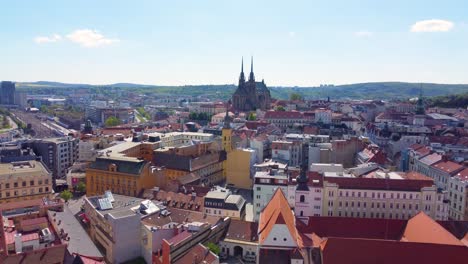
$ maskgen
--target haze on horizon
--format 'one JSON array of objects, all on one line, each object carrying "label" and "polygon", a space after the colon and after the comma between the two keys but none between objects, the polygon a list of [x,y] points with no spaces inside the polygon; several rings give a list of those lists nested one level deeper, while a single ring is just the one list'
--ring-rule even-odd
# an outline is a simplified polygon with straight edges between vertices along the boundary
[{"label": "haze on horizon", "polygon": [[250,55],[254,55],[254,72],[258,80],[264,79],[269,86],[316,86],[322,84],[340,84],[387,81],[450,83],[468,83],[466,71],[468,36],[468,3],[464,1],[370,1],[248,1],[225,2],[215,1],[197,1],[181,3],[170,3],[166,1],[95,1],[87,0],[78,2],[32,1],[9,1],[3,4],[0,19],[2,26],[0,57],[0,79],[22,82],[39,80],[91,84],[131,83],[161,85],[222,84],[237,83],[241,58],[245,59],[244,70],[248,72]]}]

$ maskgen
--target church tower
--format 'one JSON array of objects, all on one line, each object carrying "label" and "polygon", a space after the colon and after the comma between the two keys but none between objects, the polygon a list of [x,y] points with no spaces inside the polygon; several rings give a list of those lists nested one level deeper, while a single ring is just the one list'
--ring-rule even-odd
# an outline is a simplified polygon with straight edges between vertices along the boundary
[{"label": "church tower", "polygon": [[302,161],[300,169],[300,173],[298,177],[296,179],[297,184],[296,189],[298,191],[309,191],[308,182],[308,175],[307,177],[308,167],[307,155],[308,149],[308,144],[304,143],[302,147]]},{"label": "church tower", "polygon": [[228,161],[227,159],[229,155],[229,154],[232,150],[232,143],[231,139],[232,135],[232,129],[230,123],[229,111],[230,101],[228,101],[226,108],[226,115],[224,119],[224,122],[222,130],[222,147],[224,152],[225,150],[226,154],[226,160],[224,160],[223,165],[223,174],[224,178],[226,178],[227,172],[227,165]]},{"label": "church tower", "polygon": [[255,78],[253,70],[253,55],[251,58],[251,70],[249,76],[249,82],[253,82],[253,83],[255,82]]},{"label": "church tower", "polygon": [[230,121],[229,112],[230,101],[228,101],[226,108],[226,113],[222,130],[222,140],[223,150],[227,152],[230,152],[232,149],[232,143],[231,139],[232,135],[232,129],[230,125]]}]

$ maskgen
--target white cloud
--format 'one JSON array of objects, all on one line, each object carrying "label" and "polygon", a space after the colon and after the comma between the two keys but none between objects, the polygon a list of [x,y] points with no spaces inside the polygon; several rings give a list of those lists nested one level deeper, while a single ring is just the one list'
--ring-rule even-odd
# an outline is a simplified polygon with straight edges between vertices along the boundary
[{"label": "white cloud", "polygon": [[412,25],[411,28],[411,32],[445,32],[449,31],[454,27],[454,23],[450,21],[437,19],[430,19],[432,20],[427,20],[419,21]]},{"label": "white cloud", "polygon": [[56,34],[53,35],[49,37],[45,36],[39,36],[34,39],[35,42],[39,44],[47,43],[51,43],[56,42],[61,40],[63,38],[60,35]]},{"label": "white cloud", "polygon": [[120,41],[119,39],[115,39],[107,38],[101,34],[96,30],[84,29],[78,29],[71,33],[66,36],[67,38],[73,42],[77,43],[84,47],[90,48],[104,46],[119,42]]},{"label": "white cloud", "polygon": [[360,37],[369,37],[373,35],[373,33],[369,31],[358,31],[354,33],[355,36]]},{"label": "white cloud", "polygon": [[291,37],[295,37],[296,33],[294,31],[290,31],[292,32],[289,32],[289,36]]}]

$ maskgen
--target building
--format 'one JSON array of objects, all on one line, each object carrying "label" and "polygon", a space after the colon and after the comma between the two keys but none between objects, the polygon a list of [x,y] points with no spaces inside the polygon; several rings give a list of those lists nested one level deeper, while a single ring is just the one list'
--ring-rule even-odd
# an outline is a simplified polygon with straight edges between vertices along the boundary
[{"label": "building", "polygon": [[89,166],[86,170],[86,177],[87,195],[92,196],[102,194],[107,190],[111,190],[113,193],[137,197],[144,189],[151,188],[158,185],[164,176],[163,171],[158,167],[152,165],[151,162],[132,157],[105,157],[99,157],[93,162]]},{"label": "building", "polygon": [[269,109],[271,101],[271,97],[269,89],[266,86],[263,80],[260,82],[256,82],[253,70],[253,59],[252,57],[251,66],[251,70],[248,81],[245,80],[243,69],[243,60],[242,64],[238,87],[232,96],[233,108],[238,111],[254,111],[258,109],[264,110]]},{"label": "building", "polygon": [[303,242],[299,233],[296,227],[296,219],[282,190],[279,187],[274,193],[269,202],[261,212],[258,226],[259,259],[257,263],[303,263],[303,257],[296,254],[298,248],[303,248]]},{"label": "building", "polygon": [[295,111],[267,111],[265,114],[264,119],[268,122],[275,125],[283,131],[285,131],[289,128],[291,128],[296,124],[303,124],[307,121],[306,120],[301,112]]},{"label": "building", "polygon": [[442,189],[447,191],[450,178],[452,177],[464,169],[464,166],[454,162],[446,160],[447,159],[443,160],[432,165],[431,164],[431,169],[427,175],[434,179],[434,181],[438,187],[442,188]]},{"label": "building", "polygon": [[233,219],[243,219],[245,215],[245,210],[246,202],[244,198],[240,195],[232,194],[230,190],[219,187],[217,189],[216,187],[206,194],[204,201],[204,210],[207,215],[222,217],[229,217]]},{"label": "building", "polygon": [[324,108],[320,108],[315,111],[315,120],[313,120],[317,123],[330,124],[332,123],[332,111]]},{"label": "building", "polygon": [[35,199],[48,198],[52,193],[52,176],[43,163],[39,161],[32,160],[30,161],[23,161],[7,163],[0,163],[0,203],[9,203],[15,201],[31,200]]},{"label": "building", "polygon": [[468,252],[466,244],[466,226],[463,222],[445,221],[436,221],[427,216],[424,212],[420,212],[408,220],[392,219],[381,219],[342,217],[297,217],[292,211],[283,192],[279,188],[261,213],[258,231],[259,258],[257,263],[315,263],[330,264],[353,263],[375,263],[377,259],[379,263],[413,263],[417,262],[436,263],[465,263]]},{"label": "building", "polygon": [[65,179],[68,168],[78,159],[78,139],[68,136],[67,137],[57,138],[48,138],[36,140],[31,140],[24,143],[22,147],[28,147],[32,149],[36,154],[36,155],[40,156],[43,162],[52,173],[54,181],[53,183],[55,188],[55,179]]},{"label": "building", "polygon": [[257,234],[258,230],[258,222],[250,222],[232,219],[230,223],[229,228],[224,239],[220,242],[221,252],[228,256],[239,257],[242,259],[246,260],[248,259],[257,261],[258,257],[258,238]]},{"label": "building", "polygon": [[176,180],[182,176],[191,175],[205,185],[215,184],[224,180],[224,162],[226,159],[226,152],[222,150],[220,144],[214,141],[215,142],[201,142],[193,145],[189,145],[172,148],[163,148],[157,149],[154,153],[153,163],[157,166],[164,166],[165,170],[165,178],[166,182]]},{"label": "building", "polygon": [[436,220],[447,220],[448,216],[448,201],[445,192],[440,191],[434,184],[433,180],[426,176],[416,173],[411,173],[404,175],[392,172],[391,173],[377,172],[371,178],[366,176],[358,178],[350,177],[324,177],[323,182],[323,208],[322,215],[330,216],[368,218],[408,219],[414,216],[421,211]]},{"label": "building", "polygon": [[0,105],[14,105],[15,103],[15,83],[8,81],[2,81],[0,85]]},{"label": "building", "polygon": [[454,176],[449,179],[448,189],[450,202],[449,213],[449,218],[452,219],[462,221],[468,221],[468,168],[466,168],[459,172]]},{"label": "building", "polygon": [[226,174],[226,183],[234,187],[242,189],[251,189],[253,185],[254,165],[256,162],[256,151],[252,149],[235,149],[228,153],[226,163],[227,161]]},{"label": "building", "polygon": [[[118,195],[107,191],[104,195],[98,196],[88,196],[84,198],[84,212],[89,222],[89,231],[91,239],[104,254],[106,262],[111,263],[122,263],[136,258],[141,256],[141,249],[140,244],[141,236],[140,232],[141,224],[141,219],[145,214],[145,209],[149,208],[151,202],[145,204],[143,199],[139,199],[134,197]],[[155,208],[154,204],[151,208]]]},{"label": "building", "polygon": [[[254,192],[253,203],[254,221],[258,221],[262,209],[266,206],[277,189],[281,189],[288,199],[291,207],[294,207],[295,201],[294,191],[290,191],[288,187],[289,179],[287,172],[283,169],[278,169],[280,168],[273,165],[272,166],[261,168],[261,170],[256,172],[254,176],[254,183],[253,190]],[[291,188],[294,190],[295,186]]]},{"label": "building", "polygon": [[58,212],[63,211],[63,203],[59,200],[36,199],[32,200],[15,202],[0,205],[0,263],[48,264],[53,263],[64,263],[65,258],[67,251],[66,234],[60,232],[48,211]]}]

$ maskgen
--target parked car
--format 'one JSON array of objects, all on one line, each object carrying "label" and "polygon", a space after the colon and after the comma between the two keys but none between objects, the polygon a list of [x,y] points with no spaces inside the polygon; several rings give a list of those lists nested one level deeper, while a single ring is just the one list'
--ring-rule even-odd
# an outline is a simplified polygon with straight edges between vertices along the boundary
[{"label": "parked car", "polygon": [[256,259],[257,259],[255,255],[245,255],[243,258],[244,261],[248,263],[256,263]]}]

